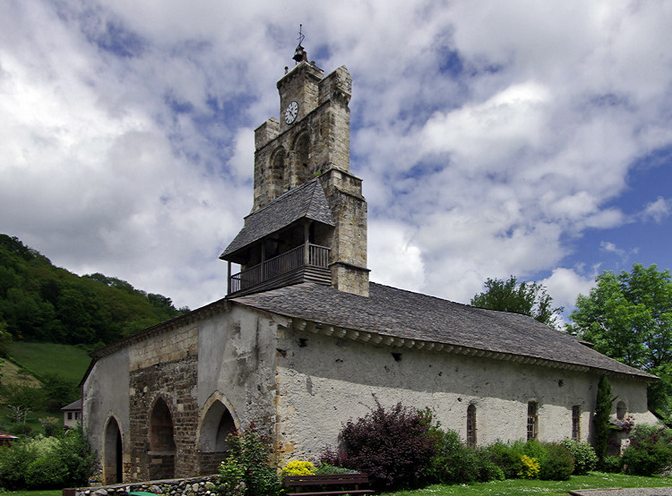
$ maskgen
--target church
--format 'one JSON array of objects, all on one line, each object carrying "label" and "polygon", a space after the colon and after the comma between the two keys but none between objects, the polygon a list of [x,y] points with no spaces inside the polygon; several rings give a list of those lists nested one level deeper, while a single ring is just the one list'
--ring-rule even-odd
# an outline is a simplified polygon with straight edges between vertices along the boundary
[{"label": "church", "polygon": [[227,297],[97,350],[83,382],[82,423],[103,468],[105,484],[212,474],[226,455],[226,435],[233,429],[246,429],[252,422],[271,436],[280,461],[315,460],[326,446],[335,447],[342,424],[366,415],[377,403],[431,409],[442,426],[456,431],[469,445],[486,445],[498,440],[538,439],[543,441],[592,439],[592,419],[599,379],[606,374],[618,399],[613,416],[632,416],[637,424],[657,421],[647,408],[647,383],[655,377],[599,354],[586,343],[522,315],[486,310],[371,282],[367,265],[367,208],[360,179],[349,170],[351,77],[345,66],[325,75],[298,45],[294,64],[277,83],[281,112],[255,129],[254,196],[252,209],[241,230],[220,256],[228,265]]}]

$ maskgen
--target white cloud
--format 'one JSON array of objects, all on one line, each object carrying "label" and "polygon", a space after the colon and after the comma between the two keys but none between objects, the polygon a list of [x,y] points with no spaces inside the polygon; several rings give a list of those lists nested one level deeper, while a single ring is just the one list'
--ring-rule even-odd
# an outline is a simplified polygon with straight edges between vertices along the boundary
[{"label": "white cloud", "polygon": [[553,305],[564,307],[568,312],[574,307],[577,297],[581,294],[587,296],[595,284],[596,273],[585,275],[573,269],[563,268],[557,268],[552,271],[552,275],[539,282],[548,289],[548,293],[553,299]]},{"label": "white cloud", "polygon": [[656,201],[651,203],[647,204],[644,210],[643,215],[644,218],[650,218],[657,223],[661,223],[665,218],[669,217],[672,210],[672,199],[666,199],[662,197],[658,197]]},{"label": "white cloud", "polygon": [[581,273],[559,268],[586,229],[611,229],[648,218],[660,223],[670,215],[670,199],[652,198],[639,218],[626,218],[619,203],[635,161],[672,142],[672,97],[671,6],[662,2],[568,1],[561,4],[523,2],[347,1],[330,3],[282,2],[136,2],[128,0],[53,3],[9,0],[0,9],[0,226],[60,263],[80,272],[101,271],[193,307],[224,295],[225,266],[216,257],[240,228],[252,202],[253,129],[279,111],[275,84],[291,61],[299,23],[303,23],[309,56],[328,72],[345,63],[353,76],[352,123],[352,172],[362,177],[369,206],[369,259],[373,280],[468,302],[488,277],[532,278],[540,270],[569,297],[585,282]]}]

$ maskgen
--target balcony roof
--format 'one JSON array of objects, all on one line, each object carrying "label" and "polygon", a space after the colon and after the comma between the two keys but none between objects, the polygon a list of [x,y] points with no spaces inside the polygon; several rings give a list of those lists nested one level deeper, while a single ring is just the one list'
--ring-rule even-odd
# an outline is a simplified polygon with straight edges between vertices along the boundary
[{"label": "balcony roof", "polygon": [[314,179],[287,192],[281,196],[245,218],[245,223],[243,228],[220,256],[221,259],[233,261],[237,252],[269,235],[287,227],[301,219],[307,219],[331,226],[335,225],[324,191],[318,179]]}]

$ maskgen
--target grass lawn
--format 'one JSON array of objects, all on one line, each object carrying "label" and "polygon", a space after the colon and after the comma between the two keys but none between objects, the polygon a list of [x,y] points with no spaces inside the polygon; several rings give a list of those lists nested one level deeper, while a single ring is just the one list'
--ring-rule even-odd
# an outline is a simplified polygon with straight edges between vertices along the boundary
[{"label": "grass lawn", "polygon": [[672,478],[627,476],[629,475],[593,472],[583,476],[572,476],[569,481],[550,481],[511,479],[503,481],[465,485],[455,485],[451,486],[435,485],[422,489],[410,491],[401,491],[393,493],[384,493],[390,496],[422,496],[426,495],[439,496],[479,496],[484,495],[511,496],[523,494],[537,494],[567,496],[569,490],[586,489],[611,488],[672,487]]},{"label": "grass lawn", "polygon": [[39,491],[15,491],[2,493],[9,496],[62,496],[62,490],[41,490]]},{"label": "grass lawn", "polygon": [[36,343],[14,342],[10,349],[10,356],[24,367],[39,375],[50,374],[57,374],[66,379],[79,383],[87,369],[91,360],[86,351],[76,347],[67,345],[50,343]]}]

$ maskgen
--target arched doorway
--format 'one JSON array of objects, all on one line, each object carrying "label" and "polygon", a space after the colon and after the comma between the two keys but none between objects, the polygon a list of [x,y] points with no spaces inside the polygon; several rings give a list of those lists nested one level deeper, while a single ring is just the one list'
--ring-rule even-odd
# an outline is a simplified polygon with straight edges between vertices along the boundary
[{"label": "arched doorway", "polygon": [[228,447],[226,439],[229,433],[237,431],[233,417],[227,407],[221,401],[217,400],[211,404],[202,420],[199,439],[199,446],[201,453],[201,457],[200,470],[202,474],[207,474],[216,473],[219,463],[226,458],[228,451]]},{"label": "arched doorway", "polygon": [[106,426],[104,436],[104,449],[103,472],[103,476],[105,484],[123,483],[123,451],[121,431],[115,417],[110,417]]},{"label": "arched doorway", "polygon": [[149,474],[151,479],[162,479],[174,477],[175,452],[174,431],[172,416],[166,403],[163,399],[159,398],[156,402],[150,416],[149,442],[150,452]]}]

